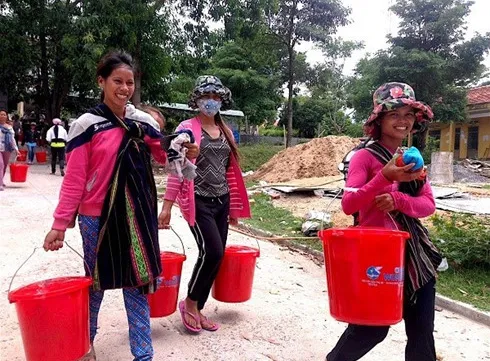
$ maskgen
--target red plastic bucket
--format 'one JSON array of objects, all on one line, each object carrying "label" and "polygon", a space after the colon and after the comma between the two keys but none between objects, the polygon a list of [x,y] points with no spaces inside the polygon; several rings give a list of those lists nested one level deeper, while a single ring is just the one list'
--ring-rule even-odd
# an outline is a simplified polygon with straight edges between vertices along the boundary
[{"label": "red plastic bucket", "polygon": [[39,151],[35,153],[37,163],[45,163],[47,160],[47,155],[46,151]]},{"label": "red plastic bucket", "polygon": [[212,297],[221,302],[236,303],[245,302],[251,298],[254,274],[256,262],[256,258],[260,256],[260,249],[244,246],[236,245],[226,246],[224,257],[218,273],[213,285],[212,292]]},{"label": "red plastic bucket", "polygon": [[361,325],[392,325],[401,321],[403,312],[404,254],[406,241],[409,237],[409,233],[379,228],[351,227],[349,228],[333,228],[319,232],[319,236],[323,242],[327,278],[330,312],[336,320]]},{"label": "red plastic bucket", "polygon": [[186,255],[172,252],[161,252],[162,271],[161,276],[163,280],[156,292],[148,295],[148,300],[150,308],[150,317],[164,317],[173,314],[176,310],[179,291],[182,267],[183,263],[186,259]]},{"label": "red plastic bucket", "polygon": [[26,181],[28,169],[28,165],[25,164],[13,163],[9,165],[10,169],[10,174],[11,182],[17,182],[21,183]]},{"label": "red plastic bucket", "polygon": [[36,282],[9,292],[8,298],[11,303],[15,303],[27,361],[45,361],[49,360],[66,361],[78,360],[89,351],[89,300],[88,293],[92,280],[88,277],[62,277]]}]

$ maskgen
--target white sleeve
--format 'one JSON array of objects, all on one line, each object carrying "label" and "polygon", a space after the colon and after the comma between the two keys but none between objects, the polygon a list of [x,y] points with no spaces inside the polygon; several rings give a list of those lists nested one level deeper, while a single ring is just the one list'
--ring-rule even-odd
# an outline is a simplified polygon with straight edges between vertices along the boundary
[{"label": "white sleeve", "polygon": [[46,135],[46,139],[48,142],[52,142],[51,141],[53,137],[53,128],[51,128],[47,131]]}]

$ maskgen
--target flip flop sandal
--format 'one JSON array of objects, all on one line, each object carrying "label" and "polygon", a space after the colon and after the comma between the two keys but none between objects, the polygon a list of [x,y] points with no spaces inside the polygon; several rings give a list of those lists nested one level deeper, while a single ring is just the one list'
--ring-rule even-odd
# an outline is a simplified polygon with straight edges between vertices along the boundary
[{"label": "flip flop sandal", "polygon": [[185,305],[185,301],[180,301],[179,304],[179,310],[181,315],[181,319],[184,325],[187,330],[193,333],[198,333],[203,330],[202,329],[202,328],[193,327],[193,326],[186,322],[185,317],[186,314],[190,316],[194,319],[197,324],[198,322],[198,316],[195,315],[186,310]]},{"label": "flip flop sandal", "polygon": [[[201,322],[201,325],[202,329],[213,332],[218,330],[220,328],[220,324],[213,322],[214,324],[214,326],[210,327],[204,327]],[[203,320],[209,322],[210,322],[207,317],[203,316],[202,315],[201,321]]]}]

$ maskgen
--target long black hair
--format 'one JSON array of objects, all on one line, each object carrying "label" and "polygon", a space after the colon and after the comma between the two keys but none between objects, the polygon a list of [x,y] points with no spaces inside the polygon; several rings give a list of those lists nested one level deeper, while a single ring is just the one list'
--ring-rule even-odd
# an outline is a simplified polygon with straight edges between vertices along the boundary
[{"label": "long black hair", "polygon": [[232,132],[231,132],[229,127],[227,126],[220,113],[218,112],[214,117],[214,119],[216,123],[219,127],[224,135],[231,149],[231,151],[235,157],[238,162],[240,158],[237,145],[236,145]]}]

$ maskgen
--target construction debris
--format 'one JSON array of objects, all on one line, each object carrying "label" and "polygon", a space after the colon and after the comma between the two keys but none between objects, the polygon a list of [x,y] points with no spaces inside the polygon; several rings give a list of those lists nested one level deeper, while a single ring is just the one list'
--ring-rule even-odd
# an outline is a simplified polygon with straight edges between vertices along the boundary
[{"label": "construction debris", "polygon": [[473,172],[481,175],[490,178],[490,162],[481,161],[479,160],[466,159],[462,161],[462,165],[466,168],[467,168],[473,171]]}]

